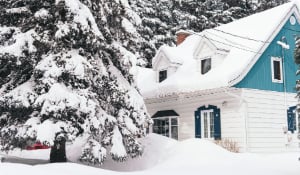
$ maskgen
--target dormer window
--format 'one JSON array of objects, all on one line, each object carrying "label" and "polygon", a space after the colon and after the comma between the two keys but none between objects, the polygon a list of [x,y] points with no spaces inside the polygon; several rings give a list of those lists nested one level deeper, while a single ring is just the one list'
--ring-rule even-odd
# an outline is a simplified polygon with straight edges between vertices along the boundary
[{"label": "dormer window", "polygon": [[167,77],[167,70],[162,70],[160,71],[159,72],[159,82],[160,82],[164,81]]},{"label": "dormer window", "polygon": [[209,58],[201,60],[201,74],[204,74],[208,72],[211,68],[211,58]]}]

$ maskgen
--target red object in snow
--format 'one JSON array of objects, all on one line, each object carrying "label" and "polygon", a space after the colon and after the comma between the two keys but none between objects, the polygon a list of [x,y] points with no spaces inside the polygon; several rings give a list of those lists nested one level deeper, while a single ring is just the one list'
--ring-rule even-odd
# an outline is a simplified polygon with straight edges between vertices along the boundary
[{"label": "red object in snow", "polygon": [[45,149],[49,149],[50,147],[46,145],[40,144],[42,143],[38,142],[34,144],[32,145],[34,146],[28,146],[27,145],[26,150],[32,150]]}]

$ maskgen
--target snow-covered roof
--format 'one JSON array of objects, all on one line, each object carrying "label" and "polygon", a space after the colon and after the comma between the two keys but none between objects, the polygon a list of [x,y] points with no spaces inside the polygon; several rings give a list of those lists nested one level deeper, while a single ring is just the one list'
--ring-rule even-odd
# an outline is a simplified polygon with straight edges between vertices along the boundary
[{"label": "snow-covered roof", "polygon": [[161,60],[161,54],[163,54],[170,62],[171,63],[175,64],[179,64],[179,65],[183,63],[183,61],[180,55],[182,54],[178,54],[178,49],[175,47],[171,47],[166,45],[162,45],[164,46],[161,46],[156,55],[152,60],[153,69],[154,68],[155,68],[159,61],[160,58]]},{"label": "snow-covered roof", "polygon": [[[237,83],[243,79],[279,31],[291,14],[295,14],[299,20],[300,1],[296,0],[285,4],[232,22],[215,28],[206,30],[200,33],[195,33],[187,38],[183,43],[176,47],[172,47],[163,46],[159,51],[168,55],[169,59],[173,59],[182,61],[181,65],[174,74],[170,76],[165,80],[159,83],[155,81],[155,72],[142,68],[139,70],[138,81],[138,85],[142,93],[145,98],[152,98],[171,95],[173,94],[194,92],[201,90],[225,87],[229,87]],[[211,69],[209,72],[203,75],[197,70],[197,61],[194,57],[195,52],[199,43],[204,40],[207,40],[218,49],[222,49],[228,51],[227,55],[221,65]],[[155,57],[153,62],[158,62],[159,57]]]}]

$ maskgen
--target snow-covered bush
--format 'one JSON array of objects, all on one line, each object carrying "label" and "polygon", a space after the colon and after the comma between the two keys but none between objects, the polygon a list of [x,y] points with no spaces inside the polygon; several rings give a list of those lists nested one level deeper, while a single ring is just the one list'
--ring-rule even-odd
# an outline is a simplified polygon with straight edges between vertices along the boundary
[{"label": "snow-covered bush", "polygon": [[220,146],[231,152],[238,153],[240,152],[240,149],[237,142],[227,138],[220,140],[216,140],[215,143]]}]

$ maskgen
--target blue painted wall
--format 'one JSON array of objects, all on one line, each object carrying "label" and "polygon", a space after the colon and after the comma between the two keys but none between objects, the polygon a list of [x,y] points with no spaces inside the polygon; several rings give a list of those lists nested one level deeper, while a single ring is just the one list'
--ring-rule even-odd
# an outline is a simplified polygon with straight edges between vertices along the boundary
[{"label": "blue painted wall", "polygon": [[[247,88],[263,90],[268,90],[273,91],[284,92],[284,83],[276,83],[272,82],[271,57],[271,56],[276,57],[283,57],[282,54],[284,54],[285,79],[287,92],[295,92],[296,78],[296,71],[298,66],[294,62],[293,54],[295,46],[295,37],[300,35],[300,26],[298,22],[294,25],[290,24],[289,19],[262,55],[252,68],[244,78],[244,79],[235,85],[233,87],[242,88]],[[283,36],[286,38],[287,43],[290,47],[290,49],[283,52],[281,46],[277,44],[277,41],[280,41]]]}]

